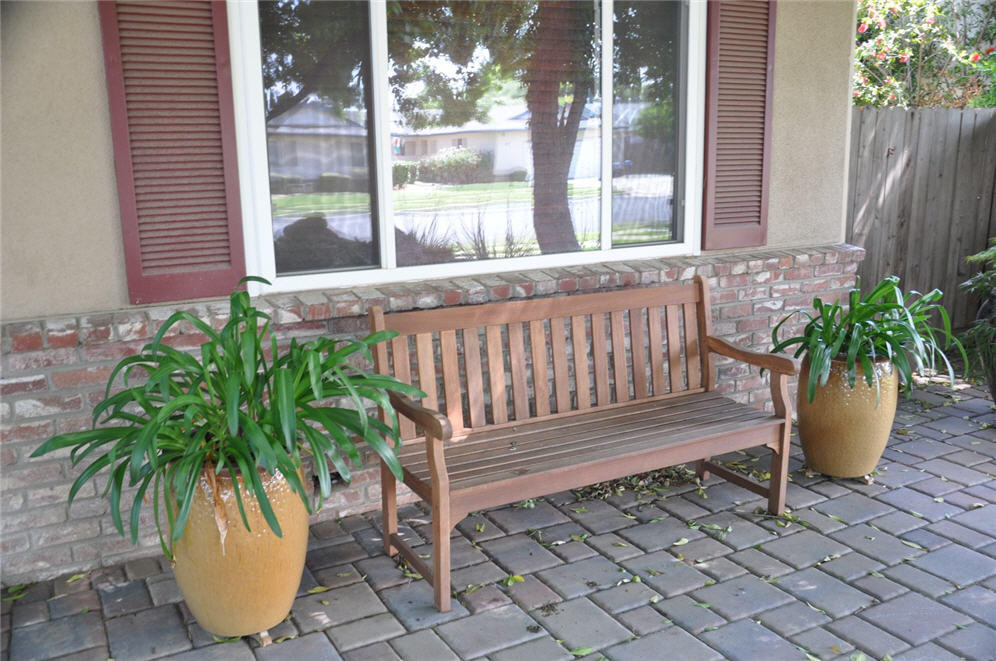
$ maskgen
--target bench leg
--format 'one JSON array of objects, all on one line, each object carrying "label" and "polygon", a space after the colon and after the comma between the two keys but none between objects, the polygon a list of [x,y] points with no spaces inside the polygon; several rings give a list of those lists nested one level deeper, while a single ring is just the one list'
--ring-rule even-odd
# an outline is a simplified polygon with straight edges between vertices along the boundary
[{"label": "bench leg", "polygon": [[391,543],[391,536],[398,533],[397,503],[396,478],[385,463],[381,460],[380,464],[382,499],[382,524],[384,540],[383,541],[385,553],[391,558],[399,552]]},{"label": "bench leg", "polygon": [[785,511],[785,503],[787,480],[787,473],[790,450],[790,439],[787,425],[782,439],[780,452],[772,451],[770,471],[768,510],[770,514],[779,516]]},{"label": "bench leg", "polygon": [[709,471],[706,467],[706,462],[709,461],[710,457],[708,457],[696,461],[696,475],[702,482],[707,481],[710,475]]},{"label": "bench leg", "polygon": [[451,609],[450,544],[450,534],[452,527],[450,517],[448,494],[442,496],[434,490],[432,508],[433,562],[433,575],[434,601],[437,608],[440,612],[447,612]]}]

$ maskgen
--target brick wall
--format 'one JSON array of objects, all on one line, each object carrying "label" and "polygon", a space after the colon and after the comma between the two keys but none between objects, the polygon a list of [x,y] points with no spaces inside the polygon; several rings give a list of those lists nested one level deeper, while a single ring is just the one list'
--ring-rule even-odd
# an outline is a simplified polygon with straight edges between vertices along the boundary
[{"label": "brick wall", "polygon": [[[138,350],[178,306],[220,327],[226,322],[227,301],[217,300],[188,305],[135,308],[116,312],[4,322],[0,382],[0,551],[3,555],[2,578],[5,584],[36,580],[159,553],[158,539],[148,519],[137,547],[118,535],[94,483],[81,490],[70,513],[65,500],[76,473],[65,453],[30,460],[31,451],[53,434],[89,428],[91,407],[103,397],[104,386],[114,363]],[[365,332],[367,307],[380,304],[391,311],[648,286],[664,282],[687,282],[697,273],[708,278],[712,293],[714,334],[758,350],[770,349],[770,328],[787,312],[808,307],[815,295],[833,300],[854,285],[856,269],[865,252],[852,246],[838,245],[808,249],[774,250],[565,268],[367,288],[270,296],[256,304],[273,316],[280,338],[309,338],[321,334],[347,335]],[[351,485],[340,485],[317,518],[331,518],[377,507],[380,490],[375,467],[356,471]],[[720,362],[718,387],[738,400],[759,406],[770,405],[766,380],[746,366]],[[175,328],[170,341],[177,348],[194,349],[204,340],[191,326]]]}]

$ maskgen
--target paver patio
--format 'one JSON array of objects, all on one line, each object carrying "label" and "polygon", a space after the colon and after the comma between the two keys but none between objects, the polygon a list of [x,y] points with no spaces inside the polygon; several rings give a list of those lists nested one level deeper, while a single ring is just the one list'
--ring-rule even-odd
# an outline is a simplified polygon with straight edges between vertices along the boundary
[{"label": "paver patio", "polygon": [[[33,585],[17,601],[2,601],[2,660],[54,659],[131,661],[143,659],[226,660],[395,659],[437,661],[448,659],[536,660],[573,659],[817,659],[890,658],[895,660],[996,659],[996,430],[989,426],[996,418],[986,391],[961,383],[956,391],[932,385],[900,404],[894,433],[873,483],[804,475],[798,446],[792,460],[788,500],[795,523],[754,513],[763,503],[756,495],[719,480],[710,480],[701,492],[692,485],[673,486],[656,496],[627,493],[606,500],[578,502],[572,494],[557,494],[526,507],[511,506],[474,515],[457,528],[453,549],[453,586],[459,593],[451,613],[437,613],[426,581],[409,579],[382,554],[376,513],[313,525],[308,561],[297,601],[288,620],[269,631],[274,643],[263,647],[255,637],[220,642],[192,621],[164,559],[148,559]],[[407,536],[417,538],[430,518],[424,510],[410,505],[402,510]],[[737,454],[723,458],[750,469],[756,457]]]}]

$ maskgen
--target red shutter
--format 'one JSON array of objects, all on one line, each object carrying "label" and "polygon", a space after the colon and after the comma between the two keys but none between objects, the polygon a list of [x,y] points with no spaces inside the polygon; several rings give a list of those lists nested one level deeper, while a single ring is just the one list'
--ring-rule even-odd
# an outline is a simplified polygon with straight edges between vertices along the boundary
[{"label": "red shutter", "polygon": [[134,304],[222,295],[230,292],[245,273],[225,2],[100,2],[115,158],[130,296]]},{"label": "red shutter", "polygon": [[766,237],[774,53],[775,1],[749,0],[710,2],[708,9],[707,106],[704,198],[703,249],[719,249],[764,245]]}]

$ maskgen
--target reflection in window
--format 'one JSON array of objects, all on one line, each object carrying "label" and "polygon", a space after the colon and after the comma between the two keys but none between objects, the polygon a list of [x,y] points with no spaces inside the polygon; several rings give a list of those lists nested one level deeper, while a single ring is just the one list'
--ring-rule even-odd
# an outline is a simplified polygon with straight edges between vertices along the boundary
[{"label": "reflection in window", "polygon": [[376,265],[378,252],[371,209],[368,116],[369,104],[370,55],[368,7],[366,1],[328,2],[304,0],[260,1],[259,12],[271,201],[276,269],[278,274],[338,269]]},{"label": "reflection in window", "polygon": [[679,101],[678,48],[680,4],[668,1],[618,0],[614,3],[614,40],[612,166],[612,246],[653,243],[675,239],[677,223],[674,192],[678,171],[677,128]]},{"label": "reflection in window", "polygon": [[[599,248],[600,130],[598,5],[591,1],[567,2],[393,2],[388,4],[388,37],[394,116],[392,135],[394,179],[394,225],[409,245],[397,245],[397,265],[502,258]],[[423,152],[405,146],[419,142],[430,146]]]}]

